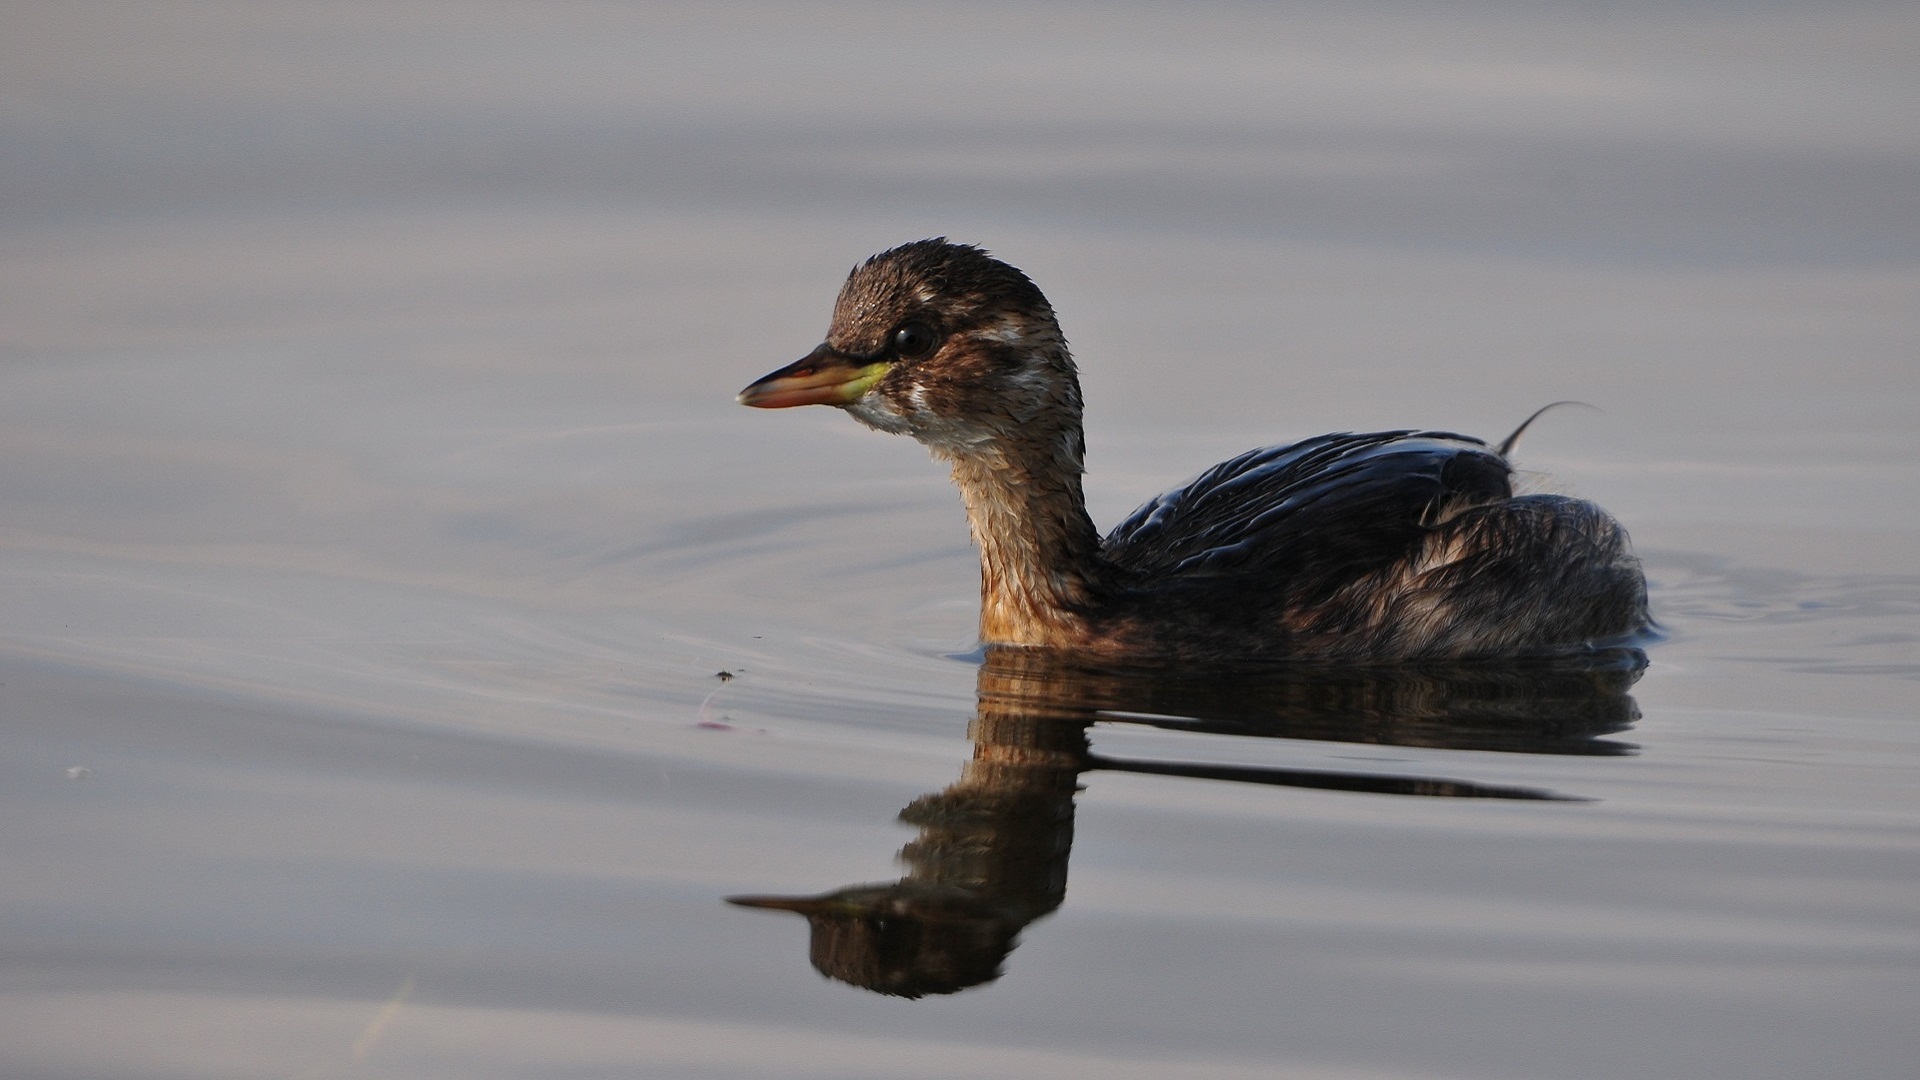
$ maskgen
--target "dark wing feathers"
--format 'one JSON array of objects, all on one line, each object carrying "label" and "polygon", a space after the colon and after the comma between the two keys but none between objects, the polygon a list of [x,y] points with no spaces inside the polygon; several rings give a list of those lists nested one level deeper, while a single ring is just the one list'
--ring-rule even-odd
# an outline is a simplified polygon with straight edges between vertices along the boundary
[{"label": "dark wing feathers", "polygon": [[1478,439],[1442,432],[1396,431],[1379,433],[1324,435],[1288,446],[1254,450],[1213,467],[1190,484],[1145,503],[1106,537],[1103,551],[1114,564],[1143,575],[1203,578],[1219,575],[1271,574],[1310,589],[1315,582],[1330,588],[1405,555],[1433,526],[1465,508],[1511,496],[1508,462]]}]

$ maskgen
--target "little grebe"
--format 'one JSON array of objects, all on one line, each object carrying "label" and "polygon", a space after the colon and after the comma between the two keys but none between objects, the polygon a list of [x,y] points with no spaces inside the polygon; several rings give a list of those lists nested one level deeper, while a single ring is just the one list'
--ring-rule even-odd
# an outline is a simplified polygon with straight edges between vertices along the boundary
[{"label": "little grebe", "polygon": [[963,496],[982,564],[980,635],[989,644],[1051,647],[1117,657],[1355,661],[1505,657],[1573,652],[1619,641],[1648,627],[1644,578],[1620,524],[1593,504],[1557,495],[1513,495],[1506,449],[1469,437],[1427,430],[1328,435],[1248,452],[1147,503],[1101,540],[1084,508],[1082,398],[1073,362],[1050,304],[1025,274],[980,250],[940,238],[910,243],[875,256],[855,269],[840,292],[826,340],[806,357],[749,385],[738,399],[764,409],[828,403],[881,431],[910,434],[948,462]]}]

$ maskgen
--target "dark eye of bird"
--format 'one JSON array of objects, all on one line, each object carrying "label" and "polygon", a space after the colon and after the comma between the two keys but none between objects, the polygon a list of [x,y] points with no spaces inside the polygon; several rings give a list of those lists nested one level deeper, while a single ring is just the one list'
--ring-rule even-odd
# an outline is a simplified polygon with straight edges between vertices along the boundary
[{"label": "dark eye of bird", "polygon": [[924,356],[932,351],[937,342],[937,337],[930,326],[917,322],[910,322],[902,325],[895,330],[892,337],[892,349],[898,357],[911,359]]}]

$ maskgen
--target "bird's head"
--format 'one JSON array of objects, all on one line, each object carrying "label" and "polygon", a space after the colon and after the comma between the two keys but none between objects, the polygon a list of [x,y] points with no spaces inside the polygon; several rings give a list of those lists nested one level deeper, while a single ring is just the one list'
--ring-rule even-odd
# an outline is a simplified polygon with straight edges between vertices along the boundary
[{"label": "bird's head", "polygon": [[1077,436],[1082,401],[1072,362],[1049,303],[1024,273],[979,249],[938,238],[909,243],[874,256],[853,270],[839,294],[826,340],[807,356],[750,384],[739,396],[740,403],[769,409],[819,403],[841,407],[876,430],[909,434],[945,456],[966,455],[999,444],[1071,427]]}]

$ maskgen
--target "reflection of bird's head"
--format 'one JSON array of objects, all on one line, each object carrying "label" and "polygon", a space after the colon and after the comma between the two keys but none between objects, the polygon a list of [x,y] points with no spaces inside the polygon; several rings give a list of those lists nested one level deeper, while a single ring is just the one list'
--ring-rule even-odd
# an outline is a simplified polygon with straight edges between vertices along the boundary
[{"label": "reflection of bird's head", "polygon": [[1024,921],[1003,915],[965,890],[933,886],[902,883],[856,886],[813,897],[761,896],[730,897],[727,902],[742,906],[798,912],[808,919],[811,934],[810,961],[824,976],[883,994],[909,998],[953,993],[997,979]]},{"label": "reflection of bird's head", "polygon": [[839,294],[826,340],[807,357],[750,385],[740,396],[741,402],[766,408],[825,403],[842,407],[866,424],[884,431],[909,434],[938,451],[957,456],[1033,436],[1033,426],[1078,428],[1082,402],[1074,369],[1050,304],[1025,274],[975,247],[931,239],[906,244],[872,257],[853,270]]}]

